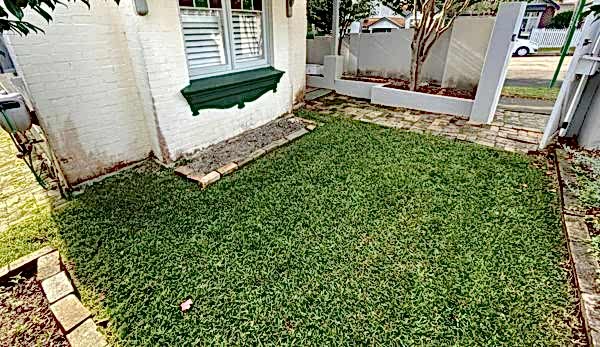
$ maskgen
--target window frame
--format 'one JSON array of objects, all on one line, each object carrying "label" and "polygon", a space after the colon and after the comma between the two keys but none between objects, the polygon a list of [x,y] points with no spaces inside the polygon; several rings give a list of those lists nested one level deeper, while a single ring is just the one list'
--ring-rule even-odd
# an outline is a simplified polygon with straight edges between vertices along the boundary
[{"label": "window frame", "polygon": [[[257,69],[271,66],[272,60],[272,25],[271,21],[272,15],[271,0],[262,0],[262,13],[261,17],[263,48],[263,57],[258,59],[241,62],[236,62],[234,49],[233,16],[231,5],[231,0],[221,0],[222,5],[221,9],[181,6],[177,3],[178,13],[185,59],[188,69],[188,74],[191,81],[204,78]],[[191,68],[185,46],[185,36],[183,32],[182,9],[220,10],[222,15],[223,42],[226,63],[221,65]],[[247,11],[242,9],[241,11]]]}]

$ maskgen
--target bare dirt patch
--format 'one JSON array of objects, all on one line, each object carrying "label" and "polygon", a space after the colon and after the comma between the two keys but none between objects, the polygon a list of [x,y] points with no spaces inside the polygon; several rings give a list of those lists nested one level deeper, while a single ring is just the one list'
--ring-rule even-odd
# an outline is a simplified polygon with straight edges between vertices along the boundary
[{"label": "bare dirt patch", "polygon": [[291,118],[281,118],[254,129],[249,130],[232,138],[210,146],[196,153],[184,160],[190,168],[199,173],[208,173],[222,166],[230,163],[239,161],[247,157],[253,152],[269,144],[305,127],[302,122]]},{"label": "bare dirt patch", "polygon": [[0,284],[0,346],[46,346],[65,347],[69,346],[64,335],[60,331],[51,312],[41,289],[33,276],[27,277],[16,276],[10,282]]}]

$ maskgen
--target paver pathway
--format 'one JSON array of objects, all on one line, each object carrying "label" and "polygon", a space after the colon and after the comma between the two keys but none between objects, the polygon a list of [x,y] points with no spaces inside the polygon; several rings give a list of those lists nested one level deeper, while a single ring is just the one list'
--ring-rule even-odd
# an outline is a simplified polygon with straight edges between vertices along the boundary
[{"label": "paver pathway", "polygon": [[36,182],[34,177],[22,160],[16,157],[17,151],[7,133],[0,129],[0,233],[22,220],[42,211],[46,211],[50,209],[54,202],[58,200],[60,196],[57,191],[47,192]]},{"label": "paver pathway", "polygon": [[548,116],[540,114],[515,112],[499,110],[493,123],[489,125],[471,123],[466,118],[442,114],[437,114],[402,108],[388,107],[370,104],[367,100],[357,99],[337,94],[331,94],[316,100],[307,101],[306,108],[327,114],[334,114],[348,117],[365,122],[417,132],[444,136],[449,138],[472,142],[509,151],[526,153],[530,151],[536,151]]}]

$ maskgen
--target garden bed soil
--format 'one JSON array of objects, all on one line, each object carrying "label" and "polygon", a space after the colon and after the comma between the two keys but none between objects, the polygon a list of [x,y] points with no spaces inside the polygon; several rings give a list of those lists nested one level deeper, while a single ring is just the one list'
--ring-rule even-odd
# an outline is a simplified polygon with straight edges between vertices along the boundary
[{"label": "garden bed soil", "polygon": [[241,134],[229,139],[210,146],[202,150],[195,153],[184,161],[194,172],[206,174],[232,162],[237,162],[249,156],[253,152],[271,143],[295,132],[305,127],[304,123],[297,119],[289,117],[277,119],[257,128],[249,130]]},{"label": "garden bed soil", "polygon": [[34,276],[23,277],[17,276],[9,282],[0,284],[0,346],[41,346],[66,347],[70,346],[65,337],[60,330],[49,307],[48,303]]},{"label": "garden bed soil", "polygon": [[[431,82],[429,83],[420,85],[415,92],[418,92],[435,95],[440,95],[465,99],[474,100],[476,93],[476,87],[470,90],[455,88],[443,88],[439,85]],[[409,85],[409,81],[401,79],[364,76],[343,76],[343,79],[366,82],[377,83],[385,83],[384,87],[410,91]]]},{"label": "garden bed soil", "polygon": [[574,175],[572,179],[573,184],[567,187],[572,193],[576,195],[579,203],[585,214],[585,220],[591,237],[596,237],[600,236],[600,191],[594,195],[594,191],[599,191],[600,185],[596,185],[600,178],[600,151],[594,151],[579,149],[567,151],[567,159],[572,168]]}]

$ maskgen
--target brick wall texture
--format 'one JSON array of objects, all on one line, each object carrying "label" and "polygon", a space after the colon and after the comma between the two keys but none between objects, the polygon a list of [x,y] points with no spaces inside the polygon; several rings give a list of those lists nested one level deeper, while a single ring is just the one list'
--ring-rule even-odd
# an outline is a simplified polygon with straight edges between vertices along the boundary
[{"label": "brick wall texture", "polygon": [[53,23],[48,24],[31,15],[27,18],[45,29],[45,34],[34,34],[26,37],[7,35],[8,46],[16,62],[18,74],[22,75],[29,89],[41,123],[69,181],[77,183],[100,176],[130,163],[146,158],[151,153],[167,164],[184,155],[263,124],[291,110],[294,103],[301,100],[304,88],[306,11],[306,0],[295,1],[293,18],[286,18],[284,1],[270,1],[272,36],[272,66],[285,72],[275,93],[269,92],[242,109],[204,110],[197,116],[192,116],[189,106],[180,92],[189,82],[177,1],[148,0],[149,12],[147,16],[137,16],[130,0],[118,6],[111,1],[93,1],[91,10],[81,3],[70,3],[68,8],[58,6]]}]

